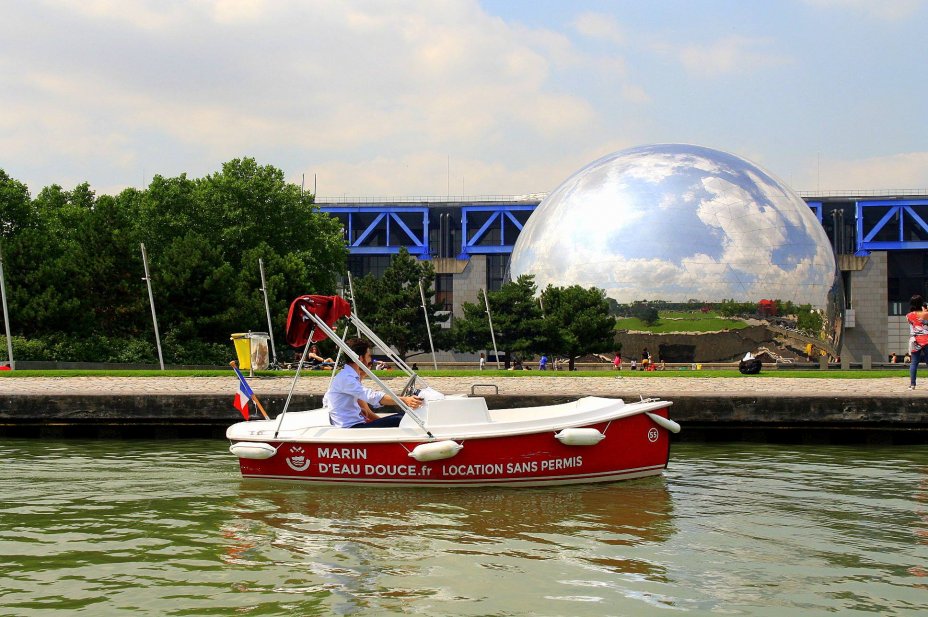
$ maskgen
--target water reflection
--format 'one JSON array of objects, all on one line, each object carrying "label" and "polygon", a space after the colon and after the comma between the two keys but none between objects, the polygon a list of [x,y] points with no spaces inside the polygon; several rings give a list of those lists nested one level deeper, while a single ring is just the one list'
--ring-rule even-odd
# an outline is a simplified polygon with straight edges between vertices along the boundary
[{"label": "water reflection", "polygon": [[370,489],[243,482],[223,442],[50,442],[0,440],[0,613],[20,615],[123,614],[285,614],[304,615],[417,613],[431,615],[667,615],[667,608],[698,614],[778,615],[859,613],[905,615],[924,614],[928,559],[928,447],[769,446],[760,444],[678,444],[665,476],[608,485],[525,489]]},{"label": "water reflection", "polygon": [[[452,592],[447,570],[464,571],[471,565],[492,574],[524,574],[527,562],[566,561],[592,572],[622,573],[655,580],[665,579],[665,567],[653,560],[627,555],[625,548],[664,543],[674,534],[673,503],[662,477],[616,484],[517,490],[458,489],[454,490],[322,487],[318,488],[248,481],[240,485],[237,515],[222,529],[228,544],[224,559],[231,564],[266,564],[271,561],[299,563],[320,578],[320,588],[342,593],[355,599],[374,592],[370,583],[397,596],[446,596]],[[454,585],[453,595],[461,595],[460,585]]]}]

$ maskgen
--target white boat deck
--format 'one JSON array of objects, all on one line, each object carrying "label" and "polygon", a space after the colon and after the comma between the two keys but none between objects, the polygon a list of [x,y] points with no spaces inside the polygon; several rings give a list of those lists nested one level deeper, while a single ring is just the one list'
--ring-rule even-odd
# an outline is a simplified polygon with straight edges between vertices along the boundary
[{"label": "white boat deck", "polygon": [[[481,397],[452,396],[441,400],[429,401],[415,412],[435,439],[458,439],[488,437],[551,431],[603,422],[669,406],[669,401],[650,400],[626,404],[622,400],[596,397],[587,397],[571,402],[557,405],[511,409],[488,410],[485,400]],[[284,418],[236,423],[227,429],[227,437],[233,441],[265,441],[269,440],[327,442],[429,441],[429,438],[412,418],[405,417],[398,428],[347,429],[330,426],[327,409],[318,410],[287,413]]]}]

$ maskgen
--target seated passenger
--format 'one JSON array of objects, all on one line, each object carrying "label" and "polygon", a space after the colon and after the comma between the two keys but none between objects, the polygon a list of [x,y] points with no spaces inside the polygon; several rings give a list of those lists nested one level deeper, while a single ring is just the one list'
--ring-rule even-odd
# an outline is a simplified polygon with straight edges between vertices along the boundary
[{"label": "seated passenger", "polygon": [[[323,400],[323,405],[328,409],[331,423],[338,427],[356,428],[369,427],[398,427],[403,415],[402,412],[380,418],[368,408],[363,410],[359,402],[365,402],[369,407],[378,408],[384,405],[399,405],[391,396],[365,387],[361,384],[361,376],[365,372],[354,362],[347,362],[344,367],[333,379]],[[372,360],[370,344],[362,339],[350,339],[347,343],[352,350],[365,365],[370,366]],[[398,397],[413,410],[422,406],[422,399],[415,396]]]}]

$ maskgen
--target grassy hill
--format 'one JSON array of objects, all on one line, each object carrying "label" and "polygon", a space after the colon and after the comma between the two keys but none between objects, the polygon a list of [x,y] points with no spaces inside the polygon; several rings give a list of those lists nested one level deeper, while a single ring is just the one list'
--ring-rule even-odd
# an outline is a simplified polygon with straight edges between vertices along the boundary
[{"label": "grassy hill", "polygon": [[708,332],[713,331],[743,329],[749,325],[742,320],[726,318],[713,311],[707,313],[697,312],[668,311],[660,312],[658,321],[650,327],[637,318],[618,318],[616,324],[616,330],[624,330],[643,331],[655,333],[684,332]]}]

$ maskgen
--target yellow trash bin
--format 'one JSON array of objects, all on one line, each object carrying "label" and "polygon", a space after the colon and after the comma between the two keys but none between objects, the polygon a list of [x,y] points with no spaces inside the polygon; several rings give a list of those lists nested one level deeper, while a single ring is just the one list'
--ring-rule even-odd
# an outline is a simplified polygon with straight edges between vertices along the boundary
[{"label": "yellow trash bin", "polygon": [[231,338],[235,347],[238,362],[240,370],[251,370],[251,341],[248,333],[232,333]]},{"label": "yellow trash bin", "polygon": [[266,370],[269,365],[269,360],[268,345],[269,337],[268,333],[260,332],[250,332],[246,333],[232,333],[231,338],[234,344],[240,370]]}]

